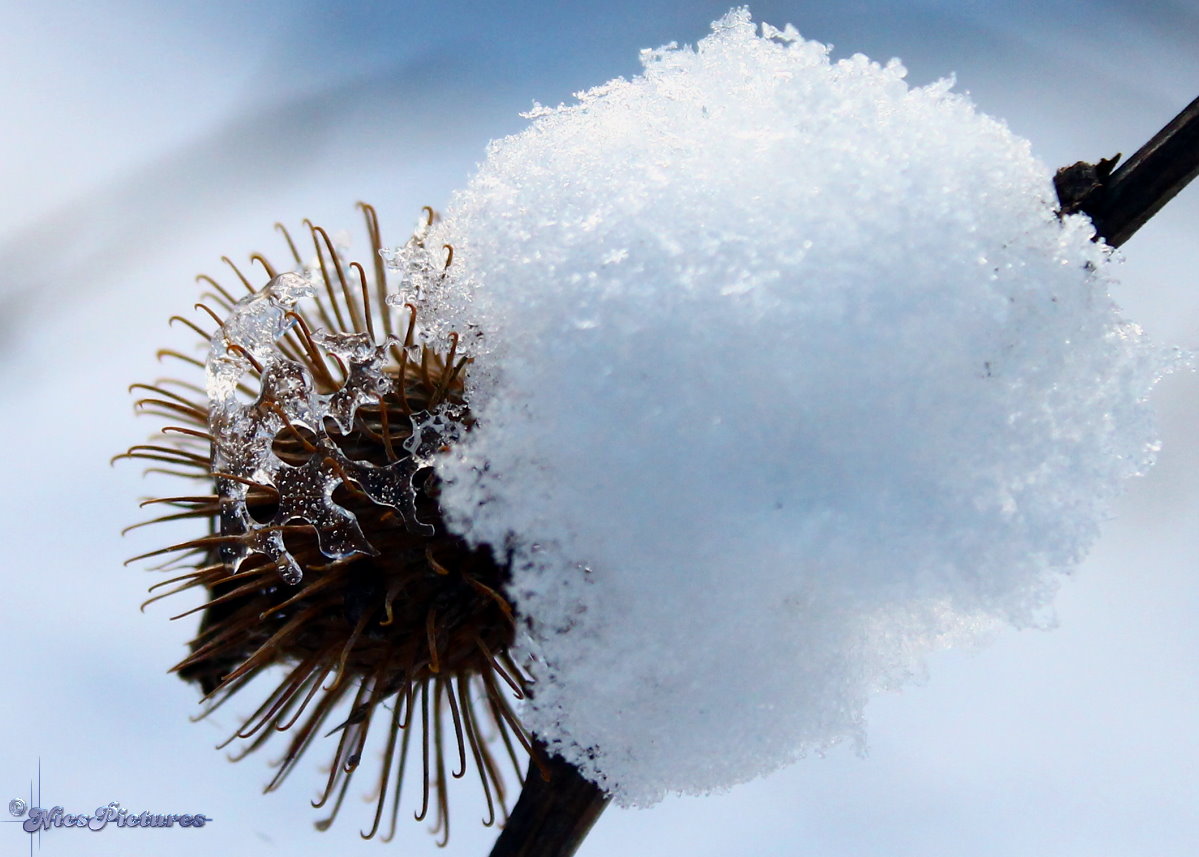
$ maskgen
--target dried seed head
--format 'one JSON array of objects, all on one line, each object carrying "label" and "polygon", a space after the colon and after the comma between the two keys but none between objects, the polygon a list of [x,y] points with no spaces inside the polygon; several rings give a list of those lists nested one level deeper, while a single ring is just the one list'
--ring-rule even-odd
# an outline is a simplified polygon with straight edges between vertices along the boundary
[{"label": "dried seed head", "polygon": [[348,261],[322,228],[306,224],[313,242],[313,260],[306,264],[289,233],[280,225],[295,264],[283,272],[255,254],[268,279],[259,287],[227,260],[248,294],[239,299],[210,277],[199,278],[210,287],[197,306],[218,325],[211,334],[188,319],[174,318],[197,332],[209,350],[204,361],[175,350],[159,353],[204,371],[204,387],[180,379],[133,386],[149,392],[138,408],[174,420],[155,443],[133,447],[122,456],[170,464],[158,469],[206,486],[200,491],[146,501],[176,510],[152,521],[202,519],[208,533],[137,558],[176,554],[163,568],[195,567],[152,588],[174,586],[149,600],[199,587],[207,596],[202,620],[190,654],[174,669],[200,686],[210,712],[261,675],[275,686],[224,745],[244,740],[238,759],[264,746],[274,732],[287,732],[291,739],[267,791],[278,787],[310,743],[336,735],[330,774],[316,807],[334,801],[322,829],[333,820],[365,753],[371,722],[385,720],[374,819],[364,837],[377,834],[390,796],[390,838],[394,833],[409,741],[419,729],[423,790],[417,819],[425,818],[433,791],[442,841],[448,837],[447,759],[458,778],[473,764],[481,781],[490,825],[505,808],[503,776],[490,747],[496,733],[520,778],[519,744],[528,752],[529,739],[508,699],[523,697],[528,679],[508,652],[514,637],[514,617],[502,593],[509,572],[487,547],[472,547],[448,530],[440,512],[433,457],[473,426],[463,394],[467,360],[459,356],[455,334],[444,343],[426,343],[419,326],[420,296],[447,276],[453,249],[429,250],[423,240],[435,216],[430,208],[412,239],[393,256],[401,281],[389,287],[375,211],[363,204],[372,253],[369,265]]}]

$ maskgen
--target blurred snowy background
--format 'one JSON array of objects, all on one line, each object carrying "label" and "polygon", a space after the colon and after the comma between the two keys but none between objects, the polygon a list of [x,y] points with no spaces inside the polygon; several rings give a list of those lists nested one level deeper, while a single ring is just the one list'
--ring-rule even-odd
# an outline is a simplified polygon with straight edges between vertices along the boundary
[{"label": "blurred snowy background", "polygon": [[[161,533],[119,535],[146,492],[134,464],[108,468],[108,458],[157,427],[153,419],[134,420],[126,385],[162,375],[153,351],[188,341],[166,318],[191,312],[196,272],[222,273],[218,257],[281,250],[270,224],[310,218],[336,229],[358,227],[357,199],[377,205],[386,234],[399,244],[423,204],[442,206],[465,181],[489,139],[523,127],[518,112],[637,70],[638,48],[700,39],[728,2],[487,3],[121,2],[30,4],[0,3],[5,132],[0,137],[0,358],[5,436],[3,520],[7,544],[0,629],[5,658],[0,800],[26,795],[41,759],[42,802],[82,813],[115,799],[136,812],[204,812],[217,821],[202,830],[55,830],[41,836],[45,855],[368,852],[387,847],[357,839],[368,808],[349,803],[331,832],[312,830],[319,757],[313,753],[282,793],[263,797],[266,754],[231,766],[213,748],[233,719],[191,725],[196,693],[164,673],[180,656],[193,625],[167,622],[172,604],[136,611],[154,577],[121,561],[160,544]],[[951,652],[933,659],[925,684],[871,704],[869,755],[841,748],[720,796],[670,800],[649,811],[607,811],[579,854],[1066,855],[1192,855],[1199,850],[1199,530],[1199,378],[1167,378],[1157,390],[1164,446],[1157,469],[1133,484],[1093,555],[1061,590],[1056,631],[1008,632],[979,652]],[[917,85],[951,73],[985,112],[1005,119],[1050,167],[1134,150],[1199,93],[1199,5],[1194,0],[807,2],[753,3],[754,17],[835,45],[834,56],[901,57]],[[1190,188],[1126,245],[1119,300],[1160,342],[1199,345],[1199,188]],[[451,854],[485,855],[495,834],[476,825],[479,801],[470,787],[455,806]],[[409,821],[390,847],[408,855],[435,853],[434,840]],[[0,856],[28,852],[19,824],[0,825]]]}]

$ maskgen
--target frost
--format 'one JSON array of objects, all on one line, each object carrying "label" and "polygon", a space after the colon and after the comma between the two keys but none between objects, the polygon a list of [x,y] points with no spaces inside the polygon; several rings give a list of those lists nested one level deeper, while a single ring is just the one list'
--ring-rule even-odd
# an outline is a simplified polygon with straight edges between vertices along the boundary
[{"label": "frost", "polygon": [[[425,210],[431,214],[419,223],[409,241],[403,246],[393,251],[384,251],[383,256],[388,267],[400,274],[400,291],[387,297],[387,304],[401,309],[405,304],[422,305],[427,298],[438,293],[441,284],[445,278],[450,256],[444,264],[434,263],[432,254],[425,243],[430,231],[432,215],[430,208]],[[451,247],[447,243],[442,250],[452,253]]]},{"label": "frost", "polygon": [[538,118],[542,116],[549,115],[555,112],[553,108],[546,106],[535,100],[529,111],[521,112],[519,115],[523,118],[529,119]]},{"label": "frost", "polygon": [[734,11],[696,46],[647,51],[642,76],[588,91],[576,105],[538,110],[528,130],[498,143],[429,243],[455,245],[455,278],[425,290],[445,330],[476,331],[462,346],[475,360],[466,393],[478,425],[437,461],[446,512],[461,533],[509,552],[514,569],[510,591],[540,665],[527,723],[625,804],[649,804],[669,791],[702,792],[755,777],[801,755],[862,734],[863,707],[871,694],[911,680],[927,652],[984,636],[999,625],[1043,623],[1056,582],[1087,552],[1124,479],[1149,465],[1155,432],[1145,399],[1164,361],[1110,300],[1109,254],[1080,216],[1058,221],[1049,172],[1003,124],[980,114],[946,82],[911,89],[898,62],[881,66],[860,55],[832,63],[827,47],[769,27],[759,36],[746,11]]}]

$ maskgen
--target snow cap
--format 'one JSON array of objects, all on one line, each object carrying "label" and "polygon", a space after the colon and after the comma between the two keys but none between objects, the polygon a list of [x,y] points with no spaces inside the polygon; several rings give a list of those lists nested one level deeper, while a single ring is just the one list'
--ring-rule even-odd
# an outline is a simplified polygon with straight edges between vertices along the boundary
[{"label": "snow cap", "polygon": [[437,462],[447,515],[459,532],[512,558],[511,598],[526,630],[538,681],[525,717],[535,733],[625,804],[650,804],[669,792],[704,792],[754,778],[806,753],[860,735],[869,695],[919,676],[923,655],[1006,624],[1043,622],[1056,581],[1084,556],[1124,479],[1149,465],[1155,436],[1146,397],[1164,362],[1109,298],[1111,254],[1082,215],[1059,219],[1049,170],[1000,122],[981,114],[945,80],[912,89],[898,60],[881,66],[860,55],[832,63],[828,48],[787,29],[757,28],[743,9],[731,11],[697,46],[644,51],[642,75],[583,92],[571,106],[534,109],[528,129],[494,144],[469,187],[455,198],[438,239],[454,245],[455,278],[427,299],[474,354],[467,395],[479,425]]}]

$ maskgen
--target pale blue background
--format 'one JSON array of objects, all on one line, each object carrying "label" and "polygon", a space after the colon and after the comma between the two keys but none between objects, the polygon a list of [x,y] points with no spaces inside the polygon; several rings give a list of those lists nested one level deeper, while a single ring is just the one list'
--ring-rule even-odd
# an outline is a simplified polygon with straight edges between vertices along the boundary
[{"label": "pale blue background", "polygon": [[[494,3],[118,2],[33,4],[0,2],[0,123],[0,344],[4,537],[0,623],[5,699],[0,711],[0,806],[25,791],[41,757],[43,799],[80,812],[112,800],[157,812],[205,812],[217,821],[202,831],[51,831],[40,842],[44,855],[435,853],[433,839],[409,821],[390,847],[358,841],[367,810],[350,803],[332,832],[313,832],[317,754],[283,794],[264,797],[265,756],[231,766],[212,747],[224,734],[209,724],[189,724],[196,694],[164,672],[181,654],[191,626],[167,621],[168,607],[136,611],[151,577],[121,560],[158,544],[161,535],[118,537],[147,488],[132,465],[110,469],[106,459],[155,427],[133,419],[126,384],[158,376],[153,350],[187,340],[164,321],[195,303],[194,273],[219,271],[219,255],[278,250],[270,225],[277,219],[357,227],[356,199],[373,200],[397,242],[422,204],[443,205],[481,158],[487,140],[522,128],[518,112],[637,70],[638,48],[700,39],[725,2]],[[1199,380],[1187,374],[1165,380],[1157,392],[1165,444],[1157,470],[1133,485],[1091,558],[1062,587],[1057,631],[1006,633],[981,652],[936,657],[926,684],[875,701],[869,709],[871,752],[863,759],[844,748],[716,797],[673,799],[648,811],[609,810],[579,854],[1062,857],[1199,854],[1199,581],[1199,438]],[[1199,7],[1193,2],[878,2],[757,2],[754,17],[836,44],[835,55],[901,56],[917,84],[952,72],[984,111],[1006,119],[1050,166],[1133,150],[1199,92]],[[1191,188],[1128,244],[1118,300],[1162,342],[1199,344],[1199,189]],[[449,854],[485,855],[494,834],[475,824],[481,805],[469,780],[456,814]],[[0,857],[29,853],[18,825],[0,825]]]}]

